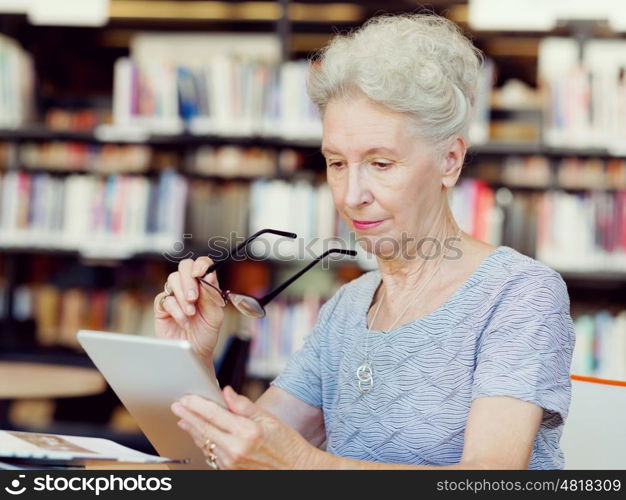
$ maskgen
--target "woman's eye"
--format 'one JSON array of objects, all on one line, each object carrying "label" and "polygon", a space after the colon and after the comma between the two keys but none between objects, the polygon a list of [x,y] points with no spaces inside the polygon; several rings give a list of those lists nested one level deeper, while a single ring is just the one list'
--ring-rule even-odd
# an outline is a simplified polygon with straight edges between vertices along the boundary
[{"label": "woman's eye", "polygon": [[391,164],[392,163],[378,162],[372,162],[373,165],[381,169],[383,169],[388,168]]},{"label": "woman's eye", "polygon": [[330,167],[338,167],[342,166],[342,162],[329,162],[327,166]]}]

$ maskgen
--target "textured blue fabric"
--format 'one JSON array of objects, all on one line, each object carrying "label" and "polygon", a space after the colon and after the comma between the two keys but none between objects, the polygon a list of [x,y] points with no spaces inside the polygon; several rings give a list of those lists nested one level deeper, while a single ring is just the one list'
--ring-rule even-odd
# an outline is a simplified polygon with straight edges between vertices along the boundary
[{"label": "textured blue fabric", "polygon": [[457,464],[461,459],[466,421],[472,400],[485,396],[508,396],[534,403],[544,409],[544,416],[534,443],[530,469],[560,469],[564,462],[559,442],[570,399],[571,386],[569,372],[575,337],[566,285],[559,274],[545,265],[506,246],[500,246],[487,256],[476,270],[442,306],[426,316],[395,328],[386,334],[374,330],[370,333],[369,350],[374,372],[374,388],[367,394],[359,393],[356,383],[355,370],[364,360],[368,310],[381,279],[380,270],[371,271],[344,285],[321,308],[316,325],[301,350],[292,357],[284,372],[271,383],[323,411],[328,451],[336,455],[375,462],[432,465]]}]

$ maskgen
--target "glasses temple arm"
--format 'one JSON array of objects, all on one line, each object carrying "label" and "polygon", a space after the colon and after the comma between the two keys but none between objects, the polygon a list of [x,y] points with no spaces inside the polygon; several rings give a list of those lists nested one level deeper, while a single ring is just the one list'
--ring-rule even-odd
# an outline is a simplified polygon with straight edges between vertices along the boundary
[{"label": "glasses temple arm", "polygon": [[279,230],[269,229],[263,229],[258,231],[249,237],[240,244],[224,259],[218,262],[213,263],[207,270],[204,276],[205,276],[216,270],[233,257],[236,257],[242,249],[244,249],[248,244],[261,235],[267,233],[288,237],[294,239],[297,237],[297,233],[288,232]]},{"label": "glasses temple arm", "polygon": [[321,260],[331,253],[338,253],[355,257],[357,252],[353,250],[335,249],[331,249],[316,258],[310,263],[287,280],[266,295],[262,298],[258,300],[262,307],[264,306],[276,297],[281,292]]}]

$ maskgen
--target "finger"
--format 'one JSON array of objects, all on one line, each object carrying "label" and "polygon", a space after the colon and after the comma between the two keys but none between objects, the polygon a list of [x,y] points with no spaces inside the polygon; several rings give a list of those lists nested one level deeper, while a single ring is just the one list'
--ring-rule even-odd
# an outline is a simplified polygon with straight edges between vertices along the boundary
[{"label": "finger", "polygon": [[208,257],[204,256],[198,258],[193,264],[192,273],[199,289],[199,308],[203,305],[208,306],[208,305],[221,307],[225,305],[223,298],[219,297],[219,291],[211,289],[211,287],[202,285],[202,281],[210,283],[218,289],[220,288],[215,271],[206,276],[206,271],[209,266],[213,264],[213,260]]},{"label": "finger", "polygon": [[183,259],[179,264],[178,268],[181,285],[181,288],[188,303],[194,303],[198,297],[198,282],[192,275],[192,271],[194,263],[193,259]]},{"label": "finger", "polygon": [[180,419],[177,424],[179,427],[189,434],[197,447],[201,449],[206,457],[211,452],[206,445],[207,439],[215,443],[216,446],[212,452],[217,455],[218,447],[221,452],[227,454],[232,445],[232,437],[218,428],[205,421],[205,425],[201,428],[191,423],[188,420]]},{"label": "finger", "polygon": [[[198,277],[203,277],[206,273],[207,269],[212,265],[214,261],[210,258],[206,256],[202,256],[195,260],[193,264],[192,271],[192,276],[197,278]],[[210,273],[213,274],[215,273]]]},{"label": "finger", "polygon": [[235,392],[230,386],[226,386],[223,391],[224,397],[229,410],[237,415],[240,415],[249,419],[253,419],[261,414],[262,412],[259,407],[252,402],[246,397]]},{"label": "finger", "polygon": [[[222,307],[226,304],[224,298],[220,296],[219,285],[215,271],[208,275],[205,274],[207,268],[214,262],[208,257],[200,257],[195,261],[192,273],[194,275],[198,275],[196,282],[198,283],[199,293],[198,307],[202,308],[202,306],[215,306]],[[208,283],[212,284],[217,290],[206,284]]]},{"label": "finger", "polygon": [[195,314],[196,310],[195,305],[188,303],[185,294],[182,284],[181,279],[180,272],[175,272],[170,274],[168,278],[168,282],[169,286],[173,293],[179,305],[183,311],[185,315],[191,316]]},{"label": "finger", "polygon": [[219,289],[214,287],[206,282],[206,278],[198,280],[200,292],[200,296],[197,305],[203,311],[203,306],[212,307],[219,307],[221,308],[225,306],[226,302],[222,294]]},{"label": "finger", "polygon": [[220,287],[216,272],[214,271],[208,274],[206,274],[206,268],[203,273],[199,276],[199,278],[212,284],[218,288],[220,288]]},{"label": "finger", "polygon": [[[212,452],[219,469],[227,469],[227,463],[230,463],[225,459],[228,457],[233,445],[232,441],[233,437],[208,424],[205,434],[201,434],[201,432],[184,420],[182,419],[176,423],[180,428],[189,434],[195,446],[201,449],[205,457],[209,457]],[[206,446],[208,438],[214,445],[212,449]]]},{"label": "finger", "polygon": [[180,327],[187,330],[190,326],[189,320],[182,310],[175,297],[173,296],[166,296],[162,303],[162,307],[164,311],[172,317],[178,325]]},{"label": "finger", "polygon": [[178,402],[180,406],[178,409],[180,412],[174,411],[178,416],[184,415],[186,419],[191,418],[198,420],[209,422],[226,432],[230,432],[235,427],[242,424],[243,418],[236,416],[216,403],[197,395],[185,395]]},{"label": "finger", "polygon": [[169,317],[171,315],[163,309],[161,300],[168,296],[165,292],[161,292],[155,296],[154,303],[153,301],[155,315],[161,319]]}]

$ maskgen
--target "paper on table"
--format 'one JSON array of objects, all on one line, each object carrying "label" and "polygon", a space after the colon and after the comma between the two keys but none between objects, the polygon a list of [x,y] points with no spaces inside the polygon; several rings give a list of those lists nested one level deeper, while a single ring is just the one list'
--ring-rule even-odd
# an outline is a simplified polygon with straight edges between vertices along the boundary
[{"label": "paper on table", "polygon": [[184,462],[184,460],[176,460],[140,452],[106,439],[30,432],[6,431],[0,431],[0,457],[9,458],[67,461],[75,462],[85,460],[107,460],[125,462],[156,463],[165,463]]}]

